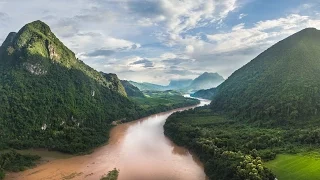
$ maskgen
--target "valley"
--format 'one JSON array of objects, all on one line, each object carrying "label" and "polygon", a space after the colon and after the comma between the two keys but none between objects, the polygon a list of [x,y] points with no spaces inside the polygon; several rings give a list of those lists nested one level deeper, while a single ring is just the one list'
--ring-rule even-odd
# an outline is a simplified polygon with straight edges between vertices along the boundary
[{"label": "valley", "polygon": [[[275,2],[228,0],[224,1],[210,0],[174,0],[90,1],[86,0],[72,1],[51,1],[43,0],[35,2],[0,0],[0,68],[0,180],[202,180],[320,180],[320,29],[320,3],[309,0],[304,3],[293,1],[289,3]],[[18,5],[22,13],[15,11]],[[283,16],[275,20],[276,14]],[[264,11],[256,10],[257,5]]]},{"label": "valley", "polygon": [[111,130],[108,144],[102,146],[96,149],[90,154],[64,158],[58,158],[19,173],[8,173],[6,179],[28,180],[39,179],[99,179],[105,174],[115,168],[119,169],[119,180],[132,179],[166,179],[205,180],[206,176],[204,173],[202,163],[193,154],[183,147],[177,146],[164,136],[163,131],[163,125],[168,117],[173,113],[178,111],[182,111],[196,107],[202,106],[211,102],[206,100],[202,100],[199,105],[174,110],[157,114],[134,121],[118,125]]}]

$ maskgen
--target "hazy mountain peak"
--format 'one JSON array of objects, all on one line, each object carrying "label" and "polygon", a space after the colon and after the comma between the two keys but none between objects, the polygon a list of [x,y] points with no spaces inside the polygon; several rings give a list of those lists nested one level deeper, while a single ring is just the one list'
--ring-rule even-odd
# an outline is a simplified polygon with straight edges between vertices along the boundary
[{"label": "hazy mountain peak", "polygon": [[12,43],[13,43],[13,41],[17,33],[15,32],[10,32],[5,40],[2,44],[2,46],[7,46]]},{"label": "hazy mountain peak", "polygon": [[220,75],[217,73],[213,73],[205,72],[193,80],[189,88],[192,90],[208,89],[211,88],[216,87],[224,81],[224,78]]}]

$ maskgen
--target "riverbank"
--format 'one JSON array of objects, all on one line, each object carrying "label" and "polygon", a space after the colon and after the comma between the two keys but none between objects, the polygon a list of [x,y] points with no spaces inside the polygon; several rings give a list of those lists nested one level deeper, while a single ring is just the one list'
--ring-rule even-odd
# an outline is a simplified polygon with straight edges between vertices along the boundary
[{"label": "riverbank", "polygon": [[[319,152],[320,147],[318,142],[319,125],[317,120],[310,120],[306,123],[297,125],[273,126],[269,124],[256,123],[244,121],[234,120],[215,114],[208,108],[199,108],[197,109],[176,113],[170,116],[164,125],[165,133],[172,141],[178,145],[186,147],[197,155],[205,166],[205,171],[209,178],[225,180],[234,179],[273,179],[275,178],[287,180],[289,176],[282,176],[290,174],[295,176],[297,169],[293,168],[288,168],[293,162],[298,166],[305,166],[304,162],[300,164],[294,162],[296,159],[310,160],[310,156],[305,155],[301,157],[299,154],[308,154],[311,152]],[[310,171],[299,174],[300,179],[310,179]],[[283,158],[283,154],[290,155],[290,158]],[[319,161],[316,161],[312,167],[316,167]],[[276,155],[280,155],[278,159]],[[306,170],[312,170],[312,168]]]},{"label": "riverbank", "polygon": [[115,168],[120,169],[119,180],[125,180],[129,178],[146,179],[157,177],[161,179],[166,179],[205,180],[205,176],[202,165],[198,159],[186,149],[175,145],[167,138],[163,135],[163,125],[170,114],[203,105],[209,103],[201,101],[201,105],[191,106],[153,115],[134,121],[118,125],[111,129],[109,143],[96,149],[90,154],[72,157],[65,159],[57,159],[28,170],[18,173],[9,173],[5,179],[15,180],[59,179],[99,179],[104,175]]},{"label": "riverbank", "polygon": [[[38,136],[32,136],[33,139],[38,139],[37,142],[41,142],[41,146],[34,146],[37,147],[46,147],[46,141],[51,142],[50,148],[44,149],[35,148],[33,149],[19,150],[15,150],[19,153],[26,154],[38,155],[42,157],[40,161],[36,162],[39,164],[45,163],[57,159],[67,157],[72,157],[68,154],[81,155],[92,153],[93,149],[99,147],[104,146],[107,142],[109,137],[108,136],[112,127],[119,123],[101,123],[104,124],[100,126],[96,126],[96,130],[85,128],[81,131],[82,133],[77,133],[77,130],[82,129],[78,126],[72,127],[66,126],[65,128],[65,124],[60,124],[61,128],[68,129],[67,133],[63,133],[60,131],[56,131],[54,134],[53,131],[49,129],[44,129],[41,135],[44,135],[47,131],[52,133],[56,136],[63,136],[66,141],[65,143],[57,142],[54,138]],[[188,98],[186,98],[179,94],[158,93],[150,94],[149,98],[145,98],[137,100],[131,99],[138,105],[139,109],[136,114],[140,114],[137,116],[135,115],[131,117],[123,118],[121,123],[128,122],[138,119],[142,117],[146,117],[150,115],[182,107],[190,106],[200,104],[199,100]],[[12,144],[19,149],[34,147],[33,146],[25,142],[21,141],[16,141],[12,140]],[[68,144],[66,139],[77,139],[72,145]],[[145,107],[144,102],[148,101],[149,105]],[[62,147],[66,147],[62,149],[57,147]],[[88,143],[91,148],[87,147]]]}]

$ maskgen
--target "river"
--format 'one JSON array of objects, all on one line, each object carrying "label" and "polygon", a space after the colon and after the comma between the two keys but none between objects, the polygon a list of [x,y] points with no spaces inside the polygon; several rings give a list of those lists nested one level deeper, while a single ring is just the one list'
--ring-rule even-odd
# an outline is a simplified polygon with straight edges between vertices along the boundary
[{"label": "river", "polygon": [[[8,173],[6,179],[36,180],[69,179],[92,179],[97,180],[114,168],[120,169],[119,180],[205,180],[206,178],[201,162],[186,149],[182,147],[177,146],[164,136],[163,130],[163,126],[167,118],[173,113],[177,111],[181,111],[196,107],[192,107],[182,108],[154,115],[134,121],[116,126],[111,130],[108,144],[98,148],[92,153],[88,155],[78,156],[62,159],[55,159],[39,165],[34,168],[18,173]],[[202,100],[198,106],[202,106],[210,102],[206,100]]]}]

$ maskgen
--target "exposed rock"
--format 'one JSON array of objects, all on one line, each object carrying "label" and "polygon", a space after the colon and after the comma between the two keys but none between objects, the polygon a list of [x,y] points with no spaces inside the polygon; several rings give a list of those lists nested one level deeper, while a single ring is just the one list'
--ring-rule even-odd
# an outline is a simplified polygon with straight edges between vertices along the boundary
[{"label": "exposed rock", "polygon": [[36,64],[34,65],[28,62],[24,62],[26,63],[23,63],[23,67],[29,72],[35,75],[43,75],[47,73],[47,71],[41,68],[41,64]]}]

